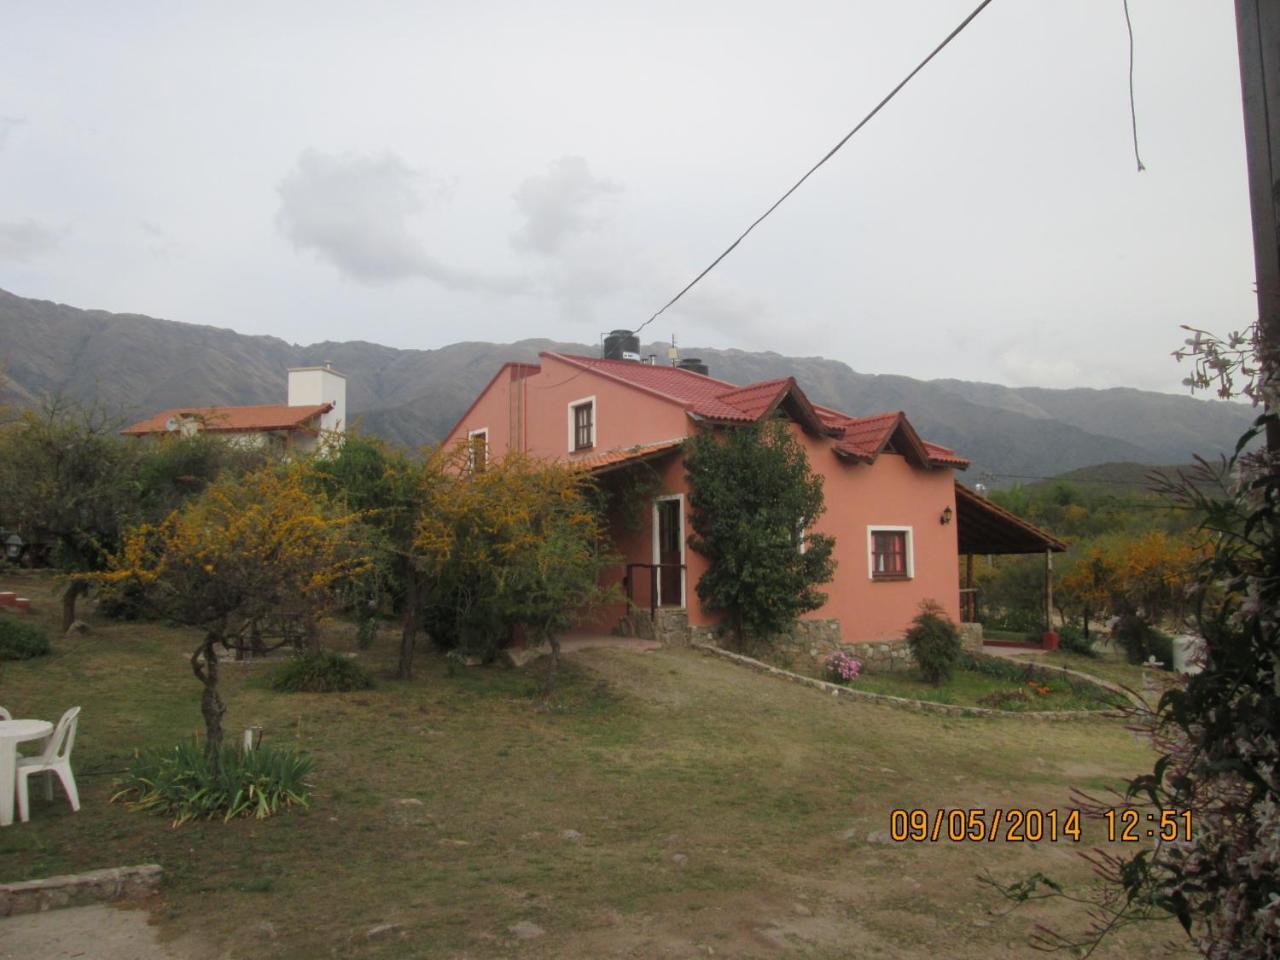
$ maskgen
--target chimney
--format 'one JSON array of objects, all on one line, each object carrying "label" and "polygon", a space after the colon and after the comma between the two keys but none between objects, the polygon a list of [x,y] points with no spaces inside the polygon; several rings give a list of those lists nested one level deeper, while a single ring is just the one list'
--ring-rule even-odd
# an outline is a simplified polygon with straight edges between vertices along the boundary
[{"label": "chimney", "polygon": [[345,432],[347,423],[346,402],[346,377],[326,363],[322,366],[294,368],[288,370],[287,406],[305,406],[331,403],[334,409],[320,417],[320,429],[324,431]]}]

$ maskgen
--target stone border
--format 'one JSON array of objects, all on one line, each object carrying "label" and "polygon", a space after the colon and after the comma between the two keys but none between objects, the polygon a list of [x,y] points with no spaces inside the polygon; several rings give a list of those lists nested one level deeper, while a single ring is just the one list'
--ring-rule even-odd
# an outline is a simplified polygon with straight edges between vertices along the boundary
[{"label": "stone border", "polygon": [[61,908],[79,906],[122,899],[135,899],[156,893],[162,878],[162,867],[157,864],[143,865],[104,869],[81,874],[74,874],[0,885],[0,918]]},{"label": "stone border", "polygon": [[[899,697],[856,689],[805,676],[775,667],[758,660],[705,643],[693,643],[694,648],[760,672],[819,690],[834,696],[876,703],[917,712],[947,716],[1026,719],[1041,721],[1123,719],[1124,715],[1113,710],[1077,711],[1006,711],[989,708],[936,703]],[[1093,678],[1086,678],[1092,683],[1097,683]]]}]

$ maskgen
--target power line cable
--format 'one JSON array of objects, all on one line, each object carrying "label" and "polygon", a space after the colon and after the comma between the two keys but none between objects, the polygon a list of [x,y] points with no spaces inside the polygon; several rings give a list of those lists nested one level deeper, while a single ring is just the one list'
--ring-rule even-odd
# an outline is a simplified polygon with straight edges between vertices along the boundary
[{"label": "power line cable", "polygon": [[1138,172],[1142,172],[1146,169],[1139,154],[1134,87],[1134,37],[1129,8],[1128,0],[1123,0],[1123,7],[1129,42],[1129,98],[1134,151]]},{"label": "power line cable", "polygon": [[635,335],[677,302],[723,260],[764,220],[797,190],[806,180],[829,160],[913,79],[920,71],[956,37],[993,1],[982,0],[974,10],[955,28],[850,131],[744,231],[699,274],[631,334]]}]

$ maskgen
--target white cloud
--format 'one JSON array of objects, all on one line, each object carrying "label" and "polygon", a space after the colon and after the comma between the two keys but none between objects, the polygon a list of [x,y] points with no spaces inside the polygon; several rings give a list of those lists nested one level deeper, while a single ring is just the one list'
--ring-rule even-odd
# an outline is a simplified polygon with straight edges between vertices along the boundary
[{"label": "white cloud", "polygon": [[309,249],[353,279],[368,283],[382,283],[414,278],[425,278],[451,290],[509,295],[528,291],[529,283],[521,278],[495,276],[456,268],[429,254],[410,228],[413,217],[424,209],[418,189],[419,175],[393,153],[376,157],[354,154],[332,155],[309,149],[301,154],[296,167],[277,185],[281,203],[276,216],[277,227],[299,249]]},{"label": "white cloud", "polygon": [[511,239],[515,248],[550,255],[561,252],[569,241],[586,232],[598,230],[609,216],[603,204],[623,190],[620,184],[592,176],[585,158],[578,156],[564,156],[549,164],[547,172],[524,179],[513,196],[524,222]]},{"label": "white cloud", "polygon": [[26,219],[21,221],[0,222],[0,260],[25,261],[52,251],[60,244],[66,230],[54,228],[31,219]]},{"label": "white cloud", "polygon": [[0,150],[4,149],[16,128],[25,124],[26,122],[24,118],[11,116],[6,116],[0,115]]}]

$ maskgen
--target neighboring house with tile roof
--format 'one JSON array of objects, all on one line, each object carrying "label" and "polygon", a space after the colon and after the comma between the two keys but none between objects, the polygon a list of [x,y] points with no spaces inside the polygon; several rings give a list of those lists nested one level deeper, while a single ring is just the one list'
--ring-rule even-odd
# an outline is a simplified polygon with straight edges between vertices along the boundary
[{"label": "neighboring house with tile roof", "polygon": [[[836,579],[822,588],[829,595],[826,604],[803,619],[837,621],[845,642],[898,640],[925,599],[935,600],[957,621],[961,620],[958,529],[981,516],[985,530],[1005,534],[1016,548],[984,550],[982,537],[970,537],[969,549],[979,552],[1028,552],[1061,549],[1063,545],[1011,515],[984,510],[982,496],[959,497],[955,474],[969,463],[954,451],[922,439],[902,411],[857,418],[810,401],[792,377],[739,386],[679,367],[543,352],[539,364],[509,363],[502,367],[447,436],[445,444],[469,443],[475,462],[493,460],[513,451],[578,463],[600,477],[601,484],[646,499],[609,520],[615,549],[624,558],[610,578],[625,585],[633,605],[609,609],[586,627],[611,627],[627,612],[662,607],[685,609],[690,626],[715,625],[718,616],[702,607],[694,586],[708,565],[704,557],[685,547],[689,533],[688,486],[682,455],[683,440],[703,429],[727,428],[772,417],[786,418],[806,451],[812,470],[823,477],[826,508],[815,530],[835,536]],[[643,464],[653,473],[658,493],[620,480]]]},{"label": "neighboring house with tile roof", "polygon": [[327,366],[288,369],[287,403],[243,406],[199,406],[177,407],[161,411],[122,430],[122,434],[141,438],[173,434],[188,436],[198,433],[218,434],[239,445],[256,447],[267,446],[302,454],[314,451],[324,433],[344,433],[346,422],[346,376]]}]

